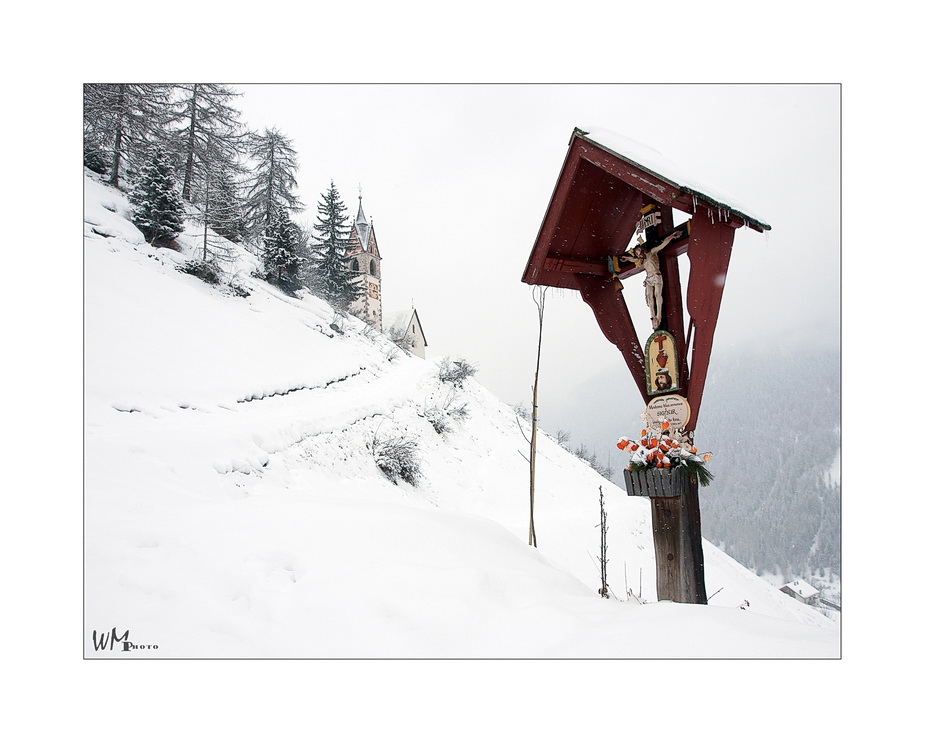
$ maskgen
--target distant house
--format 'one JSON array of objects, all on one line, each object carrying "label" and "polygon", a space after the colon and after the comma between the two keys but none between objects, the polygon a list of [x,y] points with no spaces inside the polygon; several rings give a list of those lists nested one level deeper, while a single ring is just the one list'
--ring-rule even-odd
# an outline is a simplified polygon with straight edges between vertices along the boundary
[{"label": "distant house", "polygon": [[791,582],[781,587],[781,591],[806,604],[816,604],[820,597],[820,592],[808,583],[798,579]]},{"label": "distant house", "polygon": [[383,326],[385,334],[401,347],[421,358],[425,358],[426,339],[416,309],[411,309],[385,313],[383,317]]}]

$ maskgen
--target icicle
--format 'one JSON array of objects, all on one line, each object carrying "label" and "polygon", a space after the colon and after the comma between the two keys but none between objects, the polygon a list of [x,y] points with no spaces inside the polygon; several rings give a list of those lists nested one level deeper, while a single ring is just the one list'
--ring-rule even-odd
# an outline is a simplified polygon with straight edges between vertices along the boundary
[{"label": "icicle", "polygon": [[695,215],[696,214],[697,206],[697,196],[696,194],[692,194],[693,211]]}]

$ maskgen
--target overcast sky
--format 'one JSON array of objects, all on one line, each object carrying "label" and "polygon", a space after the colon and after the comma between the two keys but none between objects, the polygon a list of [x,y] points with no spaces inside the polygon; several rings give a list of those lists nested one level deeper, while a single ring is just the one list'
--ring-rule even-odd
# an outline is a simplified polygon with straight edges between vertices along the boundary
[{"label": "overcast sky", "polygon": [[[788,338],[838,343],[839,302],[840,88],[834,85],[339,85],[231,85],[243,94],[236,102],[249,128],[276,127],[291,139],[300,159],[299,192],[306,209],[295,221],[312,225],[320,195],[333,180],[353,217],[361,186],[365,213],[373,222],[381,254],[384,312],[416,307],[429,344],[427,356],[460,355],[479,366],[478,379],[508,403],[529,401],[536,357],[537,319],[530,288],[520,281],[575,127],[607,129],[649,146],[677,164],[690,180],[722,192],[773,227],[767,234],[738,229],[716,335],[717,348],[738,343],[779,343]],[[615,384],[628,384],[619,352],[603,338],[589,308],[572,292],[548,293],[540,390],[548,410],[563,411],[579,384],[613,368]],[[626,291],[640,321],[636,330],[643,341],[647,335],[645,302],[631,278]],[[545,420],[548,431],[569,421]]]}]

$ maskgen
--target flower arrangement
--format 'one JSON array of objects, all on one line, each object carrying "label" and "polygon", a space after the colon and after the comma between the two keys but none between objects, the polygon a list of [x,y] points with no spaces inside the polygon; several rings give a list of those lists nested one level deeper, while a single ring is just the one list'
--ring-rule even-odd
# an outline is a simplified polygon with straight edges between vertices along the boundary
[{"label": "flower arrangement", "polygon": [[707,486],[714,478],[704,464],[713,456],[709,453],[699,454],[697,448],[686,441],[687,435],[679,432],[671,432],[669,421],[660,421],[661,432],[647,428],[642,429],[639,440],[632,440],[624,436],[618,440],[616,447],[631,454],[630,462],[627,468],[633,471],[647,469],[669,470],[673,467],[681,466],[685,467],[698,478],[699,484]]}]

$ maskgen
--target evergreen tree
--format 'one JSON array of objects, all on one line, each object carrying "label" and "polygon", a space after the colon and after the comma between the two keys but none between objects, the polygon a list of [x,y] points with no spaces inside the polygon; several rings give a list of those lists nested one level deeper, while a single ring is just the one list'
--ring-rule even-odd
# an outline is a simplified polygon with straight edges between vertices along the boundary
[{"label": "evergreen tree", "polygon": [[245,236],[252,241],[258,241],[265,236],[278,208],[299,211],[304,207],[294,193],[297,186],[295,174],[298,169],[297,157],[290,140],[275,129],[265,129],[262,134],[252,134],[249,139],[247,150],[253,161],[252,174],[246,186],[246,192],[243,204],[243,219]]},{"label": "evergreen tree", "polygon": [[142,169],[137,187],[130,193],[129,200],[135,206],[133,222],[142,232],[146,240],[153,245],[165,245],[183,230],[184,207],[179,194],[175,186],[173,172],[167,155],[163,148],[156,148],[152,154],[150,162]]},{"label": "evergreen tree", "polygon": [[109,183],[118,188],[121,176],[142,164],[152,144],[165,141],[173,118],[173,112],[170,104],[171,86],[164,84],[144,84],[119,83],[115,84],[85,84],[84,89],[84,147],[103,154],[110,168]]},{"label": "evergreen tree", "polygon": [[299,279],[303,258],[300,251],[301,231],[289,218],[284,209],[276,207],[263,239],[264,247],[263,259],[267,280],[290,293],[301,287]]},{"label": "evergreen tree", "polygon": [[177,84],[174,89],[178,94],[174,102],[179,127],[174,133],[182,170],[181,196],[192,203],[200,203],[208,168],[222,163],[230,169],[237,160],[243,145],[242,125],[239,119],[240,113],[228,103],[240,94],[225,86],[208,83]]},{"label": "evergreen tree", "polygon": [[312,246],[312,270],[311,287],[316,294],[336,308],[346,310],[362,293],[361,288],[352,282],[352,274],[347,265],[346,252],[349,242],[349,234],[347,208],[340,198],[339,193],[332,180],[329,190],[323,194],[318,204],[318,221],[313,227],[317,236]]}]

